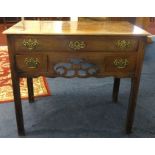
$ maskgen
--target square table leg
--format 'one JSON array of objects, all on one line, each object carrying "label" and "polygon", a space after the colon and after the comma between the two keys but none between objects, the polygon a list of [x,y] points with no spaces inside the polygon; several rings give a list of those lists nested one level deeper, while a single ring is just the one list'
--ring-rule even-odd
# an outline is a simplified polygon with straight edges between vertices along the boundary
[{"label": "square table leg", "polygon": [[12,74],[12,84],[13,88],[14,100],[15,107],[16,119],[17,124],[18,134],[22,136],[23,135],[25,135],[24,123],[23,119],[23,115],[21,102],[20,91],[20,86],[19,77],[17,77]]},{"label": "square table leg", "polygon": [[115,101],[115,104],[118,100],[118,96],[120,83],[120,78],[114,78],[113,92],[112,98],[114,103]]},{"label": "square table leg", "polygon": [[140,80],[139,78],[133,77],[131,80],[131,87],[129,101],[127,116],[126,125],[126,133],[129,134],[132,132],[132,128],[133,124],[135,111],[136,107],[136,103],[137,99],[139,86]]}]

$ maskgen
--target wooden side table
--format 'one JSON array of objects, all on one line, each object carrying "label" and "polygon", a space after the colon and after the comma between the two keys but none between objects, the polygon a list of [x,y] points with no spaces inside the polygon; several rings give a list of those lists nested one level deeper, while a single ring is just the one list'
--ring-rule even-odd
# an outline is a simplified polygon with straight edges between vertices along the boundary
[{"label": "wooden side table", "polygon": [[17,126],[19,135],[25,135],[22,109],[20,93],[19,80],[20,77],[27,77],[29,96],[29,101],[34,102],[32,78],[37,76],[56,77],[62,77],[69,78],[76,77],[85,78],[94,76],[95,77],[114,76],[113,101],[117,103],[120,82],[120,78],[131,78],[131,88],[126,124],[126,133],[131,133],[133,123],[137,97],[144,54],[144,49],[146,45],[146,40],[149,33],[142,29],[127,22],[106,21],[104,22],[87,22],[55,21],[25,21],[24,26],[22,22],[20,22],[4,32],[7,36],[10,60],[11,64],[11,70],[13,87]]}]

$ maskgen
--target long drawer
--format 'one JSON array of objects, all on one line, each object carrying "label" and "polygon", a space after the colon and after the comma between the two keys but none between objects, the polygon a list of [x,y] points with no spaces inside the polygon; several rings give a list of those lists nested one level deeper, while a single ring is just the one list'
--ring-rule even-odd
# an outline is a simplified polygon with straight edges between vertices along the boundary
[{"label": "long drawer", "polygon": [[120,51],[137,51],[138,47],[138,39],[137,39],[133,37],[121,37],[95,36],[47,36],[39,36],[27,35],[23,36],[17,35],[14,38],[15,47],[15,51],[19,52],[28,51],[32,51],[34,52],[47,50],[45,51],[68,51],[72,52],[81,51],[102,51],[106,52],[113,51]]}]

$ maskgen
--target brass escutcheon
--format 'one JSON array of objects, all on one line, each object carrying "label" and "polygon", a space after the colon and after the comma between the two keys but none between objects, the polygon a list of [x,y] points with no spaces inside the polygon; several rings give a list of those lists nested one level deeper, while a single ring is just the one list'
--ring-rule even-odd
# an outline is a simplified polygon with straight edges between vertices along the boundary
[{"label": "brass escutcheon", "polygon": [[35,58],[31,57],[29,58],[25,58],[25,60],[24,61],[27,67],[33,69],[37,68],[39,63],[40,63],[38,59],[39,58]]},{"label": "brass escutcheon", "polygon": [[131,41],[127,40],[117,40],[115,43],[116,46],[121,49],[125,49],[130,48],[132,44],[131,45]]},{"label": "brass escutcheon", "polygon": [[32,50],[36,48],[39,44],[37,40],[36,39],[32,39],[30,38],[28,39],[24,39],[23,41],[23,45],[30,50]]},{"label": "brass escutcheon", "polygon": [[77,50],[85,48],[86,45],[84,41],[70,41],[69,43],[69,47],[75,50]]},{"label": "brass escutcheon", "polygon": [[118,58],[120,59],[115,59],[113,62],[113,63],[117,68],[121,69],[126,68],[128,64],[128,60],[126,59]]}]

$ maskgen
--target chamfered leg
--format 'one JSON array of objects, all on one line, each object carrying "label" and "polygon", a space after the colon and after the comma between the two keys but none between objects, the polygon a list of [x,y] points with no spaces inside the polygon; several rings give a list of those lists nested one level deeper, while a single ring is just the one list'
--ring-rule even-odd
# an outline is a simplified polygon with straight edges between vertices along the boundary
[{"label": "chamfered leg", "polygon": [[23,119],[23,115],[21,102],[20,91],[20,86],[19,77],[14,78],[16,77],[12,75],[12,84],[13,88],[14,100],[15,106],[16,120],[17,124],[18,134],[22,136],[23,135],[25,135],[24,123]]},{"label": "chamfered leg", "polygon": [[27,81],[28,93],[29,103],[33,103],[34,101],[34,95],[33,82],[33,78],[31,77],[27,77]]},{"label": "chamfered leg", "polygon": [[135,77],[131,79],[131,87],[129,101],[127,116],[126,125],[126,133],[128,134],[132,132],[132,128],[133,124],[135,111],[136,107],[136,103],[137,99],[139,86],[140,80],[140,79]]}]

